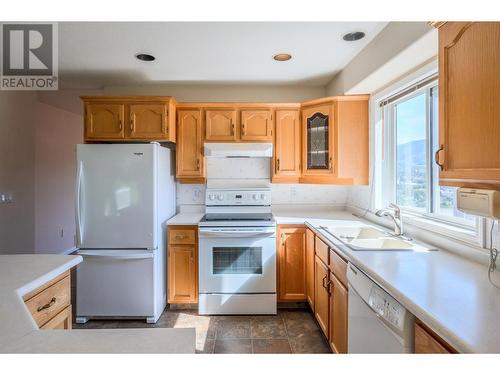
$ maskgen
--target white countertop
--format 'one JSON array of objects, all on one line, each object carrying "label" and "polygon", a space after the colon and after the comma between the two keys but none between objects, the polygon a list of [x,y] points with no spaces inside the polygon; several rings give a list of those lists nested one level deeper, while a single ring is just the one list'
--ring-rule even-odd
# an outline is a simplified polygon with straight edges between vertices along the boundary
[{"label": "white countertop", "polygon": [[80,256],[60,255],[1,255],[0,260],[0,352],[49,353],[195,353],[195,329],[133,329],[50,331],[39,330],[21,296],[41,286],[55,277],[75,266],[83,260]]},{"label": "white countertop", "polygon": [[[354,251],[343,245],[335,238],[319,227],[322,226],[348,226],[356,223],[373,224],[358,218],[344,211],[324,219],[310,215],[304,222],[316,230],[329,245],[339,250],[345,258],[368,275],[400,302],[413,314],[427,325],[457,350],[464,353],[500,353],[500,290],[489,283],[487,275],[487,267],[444,250],[419,252],[415,251]],[[500,286],[500,272],[494,274],[496,283]],[[427,248],[436,249],[432,245]]]},{"label": "white countertop", "polygon": [[[289,206],[285,207],[273,206],[273,211],[277,224],[307,224],[321,234],[326,241],[340,250],[347,259],[376,281],[416,316],[460,352],[500,353],[500,290],[489,283],[487,276],[487,268],[483,265],[444,250],[424,252],[402,251],[353,251],[339,243],[336,239],[318,227],[323,226],[345,226],[352,225],[356,222],[373,225],[371,222],[357,218],[347,211],[336,211],[320,206],[299,207]],[[203,214],[186,214],[182,213],[171,219],[168,224],[197,225]],[[500,272],[495,272],[496,283],[500,286]]]},{"label": "white countertop", "polygon": [[204,211],[199,213],[180,213],[174,216],[170,219],[167,221],[167,225],[197,225],[204,215]]}]

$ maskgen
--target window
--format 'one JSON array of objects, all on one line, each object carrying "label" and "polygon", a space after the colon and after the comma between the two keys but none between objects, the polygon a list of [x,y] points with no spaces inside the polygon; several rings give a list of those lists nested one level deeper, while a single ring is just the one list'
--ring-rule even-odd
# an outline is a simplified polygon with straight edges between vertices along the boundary
[{"label": "window", "polygon": [[439,170],[434,161],[434,155],[438,148],[438,88],[436,79],[426,79],[423,84],[416,84],[381,102],[385,129],[384,137],[387,141],[385,145],[384,154],[388,156],[385,161],[385,166],[387,170],[383,187],[386,203],[394,202],[406,212],[457,225],[471,228],[476,226],[476,216],[464,214],[456,209],[456,188],[439,186],[438,182]]}]

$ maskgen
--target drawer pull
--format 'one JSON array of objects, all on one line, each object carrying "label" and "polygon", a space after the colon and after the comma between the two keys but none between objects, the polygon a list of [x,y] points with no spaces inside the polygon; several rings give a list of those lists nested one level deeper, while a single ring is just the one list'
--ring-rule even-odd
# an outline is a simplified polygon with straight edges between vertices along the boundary
[{"label": "drawer pull", "polygon": [[56,297],[52,297],[52,299],[47,304],[40,306],[37,308],[37,312],[39,312],[43,310],[47,309],[54,305],[56,302]]},{"label": "drawer pull", "polygon": [[176,235],[176,237],[175,238],[180,240],[185,238],[188,236],[184,235]]}]

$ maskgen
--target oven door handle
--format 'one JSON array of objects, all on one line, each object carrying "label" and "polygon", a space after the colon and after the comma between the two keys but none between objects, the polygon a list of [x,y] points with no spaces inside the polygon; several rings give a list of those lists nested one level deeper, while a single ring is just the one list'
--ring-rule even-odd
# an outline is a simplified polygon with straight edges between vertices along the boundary
[{"label": "oven door handle", "polygon": [[199,233],[200,237],[211,238],[238,238],[261,237],[270,237],[275,236],[275,232],[274,227],[270,229],[260,230],[223,230],[203,229],[199,229]]}]

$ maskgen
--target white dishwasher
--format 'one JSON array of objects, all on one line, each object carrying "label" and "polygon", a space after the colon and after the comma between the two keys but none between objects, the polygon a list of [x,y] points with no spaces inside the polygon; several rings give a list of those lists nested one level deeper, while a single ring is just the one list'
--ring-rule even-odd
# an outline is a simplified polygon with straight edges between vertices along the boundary
[{"label": "white dishwasher", "polygon": [[397,301],[370,278],[353,265],[349,264],[347,275],[349,287],[348,322],[348,353],[414,353],[414,316]]}]

